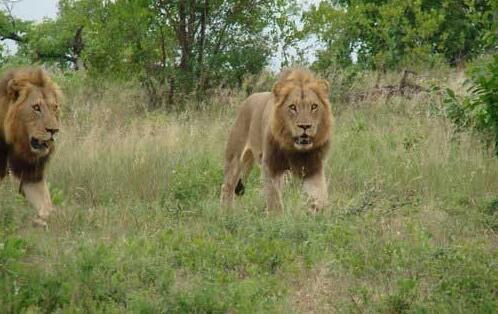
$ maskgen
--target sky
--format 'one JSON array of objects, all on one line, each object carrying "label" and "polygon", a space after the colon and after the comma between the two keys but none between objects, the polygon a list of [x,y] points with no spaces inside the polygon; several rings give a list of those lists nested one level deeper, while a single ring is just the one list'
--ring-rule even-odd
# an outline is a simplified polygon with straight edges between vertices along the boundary
[{"label": "sky", "polygon": [[[5,10],[6,6],[10,7],[13,15],[19,18],[26,20],[40,21],[46,18],[55,18],[57,13],[58,7],[57,9],[58,0],[0,0],[0,9]],[[17,48],[16,43],[10,40],[6,40],[2,42],[2,43],[9,53],[15,54]]]},{"label": "sky", "polygon": [[[38,21],[44,18],[52,18],[56,17],[58,0],[18,0],[14,1],[7,1],[13,4],[13,14],[18,17],[24,19],[29,20],[33,20]],[[1,1],[5,3],[5,0]]]}]

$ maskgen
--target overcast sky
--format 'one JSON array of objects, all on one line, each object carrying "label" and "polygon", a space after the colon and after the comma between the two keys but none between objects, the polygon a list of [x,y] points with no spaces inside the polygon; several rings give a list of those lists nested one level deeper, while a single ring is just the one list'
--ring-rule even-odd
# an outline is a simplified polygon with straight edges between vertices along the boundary
[{"label": "overcast sky", "polygon": [[30,20],[41,20],[44,18],[52,18],[56,17],[58,0],[18,0],[14,1],[7,1],[13,3],[13,14],[18,17],[23,19]]}]

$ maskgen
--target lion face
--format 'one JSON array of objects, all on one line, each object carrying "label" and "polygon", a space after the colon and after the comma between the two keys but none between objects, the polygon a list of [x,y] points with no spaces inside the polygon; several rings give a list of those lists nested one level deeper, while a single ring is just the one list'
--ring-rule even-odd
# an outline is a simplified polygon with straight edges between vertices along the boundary
[{"label": "lion face", "polygon": [[289,132],[292,139],[294,147],[298,150],[308,150],[313,148],[313,142],[321,123],[321,118],[323,115],[323,105],[318,97],[312,90],[307,93],[303,93],[299,90],[295,88],[288,96],[285,102],[280,105],[280,109],[286,128]]},{"label": "lion face", "polygon": [[53,148],[56,133],[59,131],[60,126],[58,105],[55,101],[54,97],[46,96],[38,90],[34,89],[29,94],[24,102],[19,105],[19,109],[17,113],[17,119],[25,128],[25,132],[26,136],[25,140],[29,141],[29,146],[32,153],[41,156],[47,155]]},{"label": "lion face", "polygon": [[329,136],[331,120],[331,115],[327,98],[328,92],[328,83],[325,81],[307,80],[309,81],[296,80],[292,80],[292,75],[290,80],[276,83],[273,91],[276,101],[273,116],[273,120],[272,131],[276,137],[285,148],[300,151],[307,151],[321,146],[328,140]]},{"label": "lion face", "polygon": [[5,133],[7,143],[12,145],[17,153],[21,154],[30,159],[44,157],[51,153],[54,148],[55,137],[60,128],[58,95],[56,85],[50,82],[43,86],[39,86],[27,81],[22,82],[14,78],[8,84],[11,96],[11,102],[6,116]]}]

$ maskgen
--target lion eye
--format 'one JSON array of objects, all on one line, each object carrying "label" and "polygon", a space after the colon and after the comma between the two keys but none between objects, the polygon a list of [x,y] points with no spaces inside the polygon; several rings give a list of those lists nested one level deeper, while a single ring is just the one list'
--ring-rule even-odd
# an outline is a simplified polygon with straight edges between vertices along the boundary
[{"label": "lion eye", "polygon": [[39,105],[37,104],[33,106],[33,109],[38,112],[41,112],[41,109]]},{"label": "lion eye", "polygon": [[297,109],[296,105],[292,104],[290,106],[289,104],[289,109],[292,111],[296,112],[297,110]]},{"label": "lion eye", "polygon": [[314,111],[318,109],[318,105],[316,104],[312,104],[311,109],[311,111]]}]

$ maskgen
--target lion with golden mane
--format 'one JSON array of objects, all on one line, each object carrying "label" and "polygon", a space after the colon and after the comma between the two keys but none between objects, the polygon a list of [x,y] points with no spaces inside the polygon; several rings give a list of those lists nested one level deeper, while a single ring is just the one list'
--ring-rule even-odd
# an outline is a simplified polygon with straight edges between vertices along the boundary
[{"label": "lion with golden mane", "polygon": [[61,93],[59,88],[42,69],[30,68],[10,71],[4,75],[0,82],[0,181],[6,176],[9,170],[20,182],[20,191],[37,211],[36,224],[46,226],[48,217],[53,208],[45,177],[45,169],[50,157],[54,150],[54,136],[59,130],[60,125],[59,116],[59,109],[61,98]]},{"label": "lion with golden mane", "polygon": [[235,195],[242,195],[244,191],[244,183],[255,161],[261,166],[266,200],[268,210],[283,211],[282,195],[283,175],[288,170],[303,181],[303,189],[309,199],[312,212],[320,211],[327,203],[327,187],[324,172],[324,160],[330,144],[330,136],[333,120],[328,99],[329,85],[327,81],[316,79],[309,71],[302,69],[286,70],[274,85],[271,92],[257,93],[246,99],[239,110],[235,124],[230,133],[225,154],[224,181],[221,193],[221,204],[226,207],[231,207]]}]

